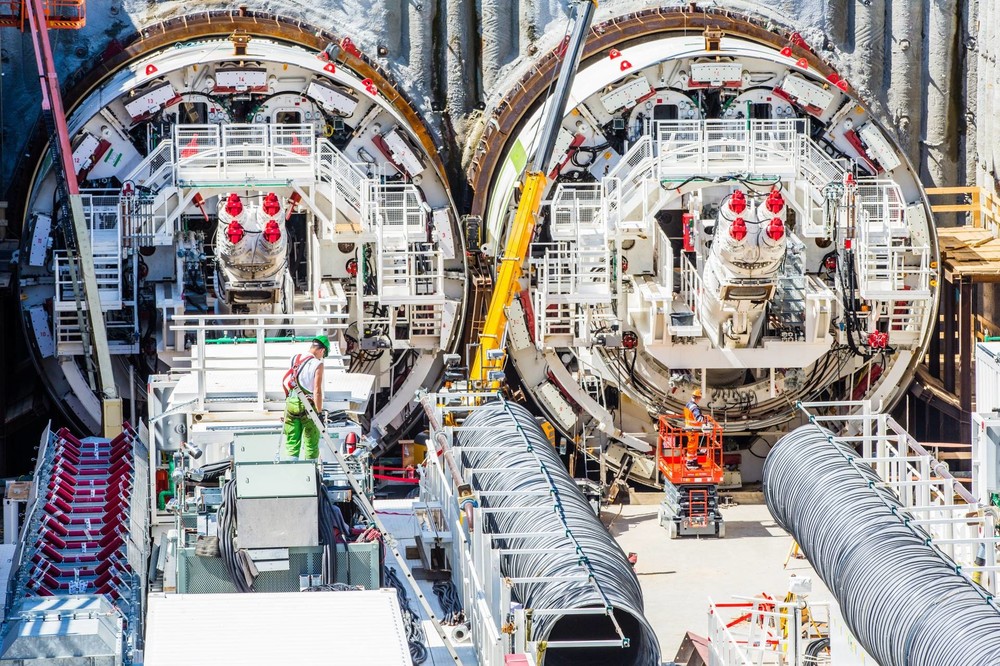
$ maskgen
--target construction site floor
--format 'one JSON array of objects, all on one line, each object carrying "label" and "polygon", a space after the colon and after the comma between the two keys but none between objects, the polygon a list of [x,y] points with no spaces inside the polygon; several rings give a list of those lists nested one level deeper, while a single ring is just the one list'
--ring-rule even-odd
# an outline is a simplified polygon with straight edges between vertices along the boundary
[{"label": "construction site floor", "polygon": [[626,553],[635,552],[638,556],[636,571],[644,593],[645,613],[657,633],[665,663],[670,663],[688,630],[703,637],[707,634],[709,597],[717,603],[731,602],[733,596],[751,597],[764,593],[780,599],[786,595],[790,575],[811,576],[813,590],[808,601],[822,602],[831,600],[832,596],[805,559],[793,558],[782,568],[793,544],[792,539],[777,525],[764,504],[741,504],[721,508],[726,527],[726,538],[696,537],[668,538],[667,531],[660,526],[656,515],[661,493],[632,493],[631,504],[607,507],[602,512],[602,520]]}]

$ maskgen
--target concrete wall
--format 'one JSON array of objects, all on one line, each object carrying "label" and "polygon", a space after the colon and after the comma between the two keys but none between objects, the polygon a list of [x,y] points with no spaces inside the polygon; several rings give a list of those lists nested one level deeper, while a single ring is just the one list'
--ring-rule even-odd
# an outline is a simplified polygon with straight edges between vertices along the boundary
[{"label": "concrete wall", "polygon": [[[974,181],[991,184],[1000,168],[1000,121],[992,110],[999,108],[996,36],[1000,33],[1000,2],[982,0],[714,0],[737,11],[769,12],[778,24],[793,25],[814,48],[828,58],[856,86],[896,132],[928,185],[951,185]],[[244,0],[249,8],[298,17],[351,39],[373,57],[380,46],[387,52],[381,59],[431,121],[432,127],[456,162],[474,109],[502,90],[509,71],[541,49],[550,48],[566,33],[565,0],[320,0],[309,4],[282,0]],[[83,31],[53,33],[53,43],[66,77],[86,63],[100,57],[112,42],[184,11],[192,5],[174,0],[88,0],[88,25]],[[0,192],[6,190],[14,164],[23,154],[24,128],[36,118],[39,93],[29,39],[8,28],[0,32],[3,59],[2,98],[3,154],[0,172]],[[597,19],[647,6],[687,4],[676,0],[603,0]],[[210,0],[198,3],[198,8],[233,8],[233,3]]]}]

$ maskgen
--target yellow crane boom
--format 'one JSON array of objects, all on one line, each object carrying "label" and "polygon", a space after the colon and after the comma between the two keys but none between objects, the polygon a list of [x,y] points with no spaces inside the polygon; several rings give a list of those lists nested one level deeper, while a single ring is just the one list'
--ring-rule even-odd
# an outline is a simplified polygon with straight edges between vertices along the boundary
[{"label": "yellow crane boom", "polygon": [[470,380],[478,382],[489,380],[489,371],[502,369],[504,363],[503,344],[508,320],[506,310],[519,290],[519,282],[527,257],[544,191],[548,184],[548,179],[545,171],[552,155],[555,138],[560,126],[576,69],[597,4],[597,0],[578,0],[571,36],[564,55],[553,96],[549,101],[532,168],[524,174],[521,196],[497,271],[487,315],[479,335],[479,344],[470,372]]}]

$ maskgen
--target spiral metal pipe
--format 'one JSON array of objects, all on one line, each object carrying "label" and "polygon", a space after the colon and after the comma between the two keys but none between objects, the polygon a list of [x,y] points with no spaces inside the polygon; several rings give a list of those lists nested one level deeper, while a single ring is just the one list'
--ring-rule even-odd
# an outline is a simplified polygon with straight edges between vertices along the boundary
[{"label": "spiral metal pipe", "polygon": [[605,664],[651,666],[660,664],[659,648],[655,633],[643,614],[643,600],[638,580],[624,553],[603,526],[531,414],[519,405],[501,402],[478,408],[466,419],[459,437],[462,467],[501,471],[475,472],[472,485],[480,494],[481,506],[494,508],[538,505],[539,511],[486,513],[483,528],[493,534],[512,534],[510,538],[493,541],[497,549],[529,549],[533,552],[502,557],[501,575],[512,578],[589,576],[588,580],[564,582],[516,582],[512,596],[527,609],[561,609],[610,608],[613,615],[539,615],[532,616],[531,639],[537,641],[582,641],[618,639],[615,622],[629,641],[628,647],[548,649],[544,654],[543,666]]},{"label": "spiral metal pipe", "polygon": [[776,522],[792,536],[839,603],[845,622],[866,651],[882,666],[984,666],[1000,664],[1000,610],[980,587],[956,571],[956,565],[933,546],[925,530],[903,520],[907,512],[893,491],[877,485],[881,480],[870,466],[852,462],[858,455],[851,447],[835,440],[831,431],[809,424],[782,437],[768,456],[764,469],[764,491],[766,503]]}]

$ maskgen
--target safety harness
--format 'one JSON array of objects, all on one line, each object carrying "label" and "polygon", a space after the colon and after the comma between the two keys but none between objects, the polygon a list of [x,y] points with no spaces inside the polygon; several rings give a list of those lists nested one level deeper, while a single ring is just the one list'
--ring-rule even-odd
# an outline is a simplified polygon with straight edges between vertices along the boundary
[{"label": "safety harness", "polygon": [[299,381],[299,376],[302,370],[310,359],[316,358],[308,354],[306,355],[297,355],[294,360],[290,368],[283,377],[282,383],[286,398],[296,388],[302,393],[307,396],[312,395],[311,391],[301,385]]}]

